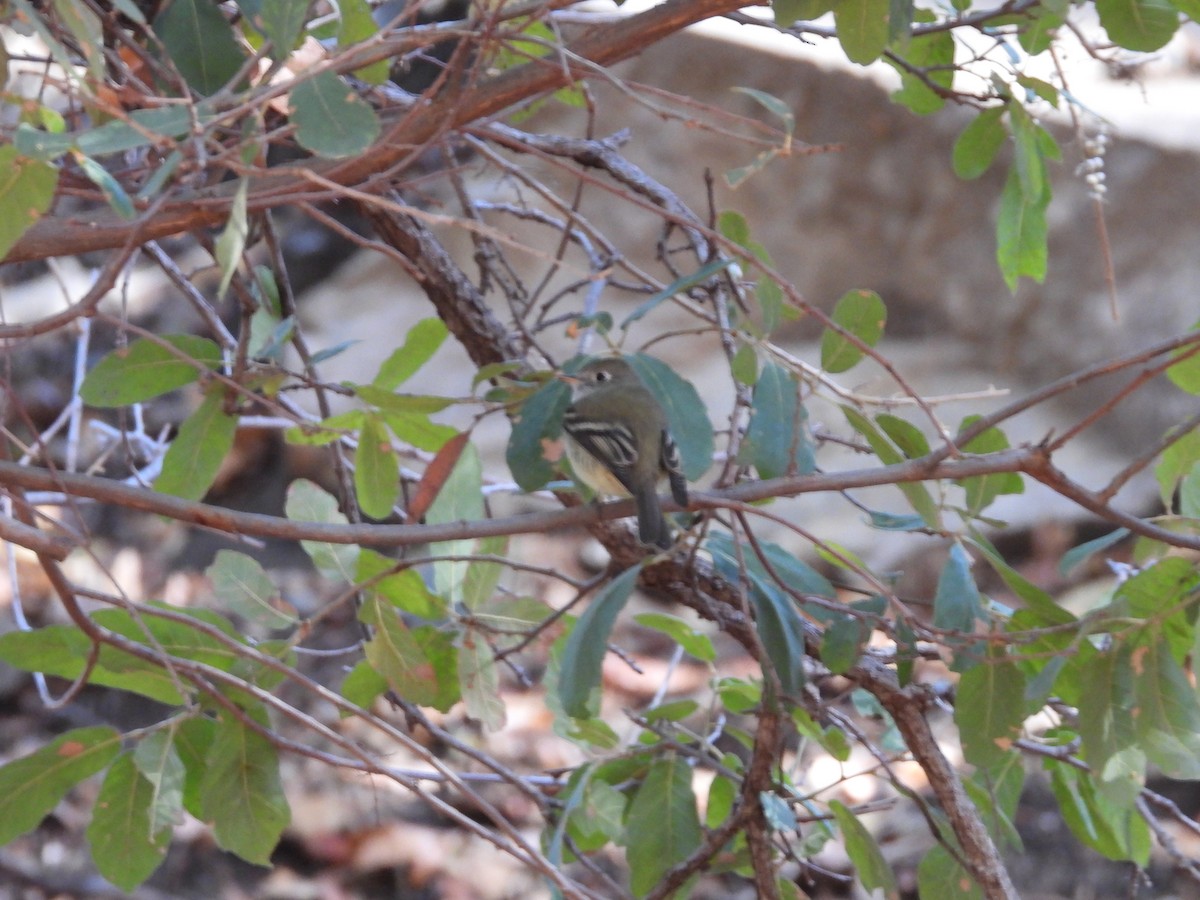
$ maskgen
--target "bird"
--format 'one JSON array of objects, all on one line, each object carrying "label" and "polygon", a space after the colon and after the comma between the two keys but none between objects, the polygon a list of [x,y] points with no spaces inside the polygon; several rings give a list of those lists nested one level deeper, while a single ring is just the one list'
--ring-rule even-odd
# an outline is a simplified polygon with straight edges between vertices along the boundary
[{"label": "bird", "polygon": [[563,417],[567,456],[577,477],[599,496],[632,496],[636,500],[639,538],[644,544],[669,550],[673,543],[671,531],[662,513],[657,486],[664,477],[668,480],[672,497],[681,507],[688,504],[687,480],[682,473],[677,445],[669,430],[666,413],[655,395],[646,387],[628,361],[620,357],[595,357],[588,361],[572,376],[561,376],[572,388],[572,402]]}]

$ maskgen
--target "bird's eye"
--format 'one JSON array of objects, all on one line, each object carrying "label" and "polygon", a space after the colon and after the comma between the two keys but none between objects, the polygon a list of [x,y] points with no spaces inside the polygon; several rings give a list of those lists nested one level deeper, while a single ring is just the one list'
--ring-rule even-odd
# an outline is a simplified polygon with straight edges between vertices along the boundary
[{"label": "bird's eye", "polygon": [[601,369],[596,372],[594,377],[597,382],[605,382],[610,380],[612,376],[608,371]]}]

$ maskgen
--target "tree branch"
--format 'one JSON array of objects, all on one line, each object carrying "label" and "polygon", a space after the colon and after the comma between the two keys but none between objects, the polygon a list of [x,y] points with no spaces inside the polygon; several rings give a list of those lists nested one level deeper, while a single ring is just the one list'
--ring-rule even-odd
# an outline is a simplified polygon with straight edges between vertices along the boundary
[{"label": "tree branch", "polygon": [[[685,27],[742,7],[745,0],[668,0],[641,13],[586,29],[580,37],[566,44],[560,57],[535,60],[427,102],[385,112],[380,139],[368,151],[351,159],[306,161],[262,172],[250,179],[247,210],[254,212],[292,203],[310,185],[301,170],[309,169],[334,183],[359,186],[381,173],[389,172],[388,185],[375,185],[376,190],[390,186],[397,173],[390,170],[416,160],[415,151],[448,131],[497,114],[517,104],[593,74],[594,66],[608,66],[631,57]],[[141,240],[151,240],[224,223],[238,183],[230,181],[175,197],[146,222],[129,223],[107,208],[84,215],[44,217],[25,233],[4,258],[4,262],[18,262],[120,247],[139,226]]]}]

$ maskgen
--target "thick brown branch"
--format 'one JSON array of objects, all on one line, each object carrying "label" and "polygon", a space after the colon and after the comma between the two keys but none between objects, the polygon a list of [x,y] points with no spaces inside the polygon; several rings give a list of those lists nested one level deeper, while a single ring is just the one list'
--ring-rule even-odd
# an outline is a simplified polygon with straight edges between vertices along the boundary
[{"label": "thick brown branch", "polygon": [[974,879],[989,900],[1015,900],[1018,896],[996,847],[972,802],[965,792],[958,774],[942,752],[926,718],[927,694],[922,686],[916,685],[900,688],[890,670],[867,661],[847,673],[875,696],[892,717],[909,750],[925,772],[943,810],[946,814],[962,849],[962,858]]},{"label": "thick brown branch", "polygon": [[[360,185],[381,172],[388,172],[440,134],[499,113],[512,106],[593,74],[593,68],[608,66],[628,58],[689,25],[735,10],[744,4],[743,0],[670,0],[629,18],[594,26],[566,45],[561,56],[533,61],[429,102],[384,114],[381,139],[365,153],[352,159],[313,161],[300,165],[280,167],[252,178],[247,200],[251,212],[295,202],[295,195],[308,190],[310,183],[299,170],[307,167],[340,185]],[[113,248],[125,244],[134,226],[106,209],[84,217],[45,217],[22,236],[3,261],[14,262]],[[177,198],[141,226],[144,241],[223,223],[237,183],[227,182]]]}]

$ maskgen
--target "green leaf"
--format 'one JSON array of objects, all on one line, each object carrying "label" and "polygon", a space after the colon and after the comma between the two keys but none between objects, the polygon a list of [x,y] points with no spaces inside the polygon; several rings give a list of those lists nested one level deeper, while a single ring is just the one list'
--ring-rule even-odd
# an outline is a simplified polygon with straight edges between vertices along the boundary
[{"label": "green leaf", "polygon": [[1009,565],[990,541],[981,533],[972,529],[967,540],[977,549],[1001,577],[1010,590],[1025,602],[1027,608],[1038,616],[1040,624],[1044,626],[1052,626],[1066,624],[1076,621],[1075,616],[1057,604],[1050,594],[1032,583],[1024,576]]},{"label": "green leaf", "polygon": [[945,847],[936,844],[922,859],[917,868],[917,884],[919,896],[934,898],[941,900],[982,900],[984,894],[980,888]]},{"label": "green leaf", "polygon": [[460,433],[452,426],[433,422],[426,414],[415,412],[399,412],[388,410],[382,410],[380,416],[397,439],[415,448],[433,453],[437,452],[452,438]]},{"label": "green leaf", "polygon": [[515,481],[526,493],[540,490],[555,475],[555,467],[564,452],[560,438],[562,417],[571,400],[569,387],[561,381],[551,379],[524,402],[514,420],[506,452],[506,460]]},{"label": "green leaf", "polygon": [[107,767],[120,751],[121,736],[110,727],[98,726],[68,731],[34,752],[0,766],[0,845],[6,844],[37,827],[75,785]]},{"label": "green leaf", "polygon": [[[286,518],[296,521],[343,525],[347,524],[346,516],[338,509],[337,499],[307,479],[298,479],[289,486],[286,504]],[[333,581],[352,581],[359,552],[357,547],[347,544],[333,544],[321,541],[304,540],[300,543],[321,574]]]},{"label": "green leaf", "polygon": [[1153,52],[1165,46],[1174,35],[1179,26],[1179,11],[1166,0],[1097,0],[1096,7],[1101,23],[1111,40],[1124,49],[1143,52]]},{"label": "green leaf", "polygon": [[1030,201],[1023,192],[1021,177],[1015,167],[1010,171],[1001,196],[1001,205],[997,223],[997,263],[1010,291],[1015,291],[1019,279],[1024,276],[1040,282],[1044,279],[1047,267],[1047,227],[1045,213],[1049,200],[1049,190],[1045,191],[1040,199]]},{"label": "green leaf", "polygon": [[363,605],[360,615],[364,622],[374,628],[374,635],[364,648],[367,660],[397,694],[418,705],[429,706],[445,711],[459,699],[458,651],[454,648],[448,635],[428,626],[409,628],[390,605],[386,605],[378,597]]},{"label": "green leaf", "polygon": [[[1082,652],[1079,658],[1079,730],[1084,756],[1095,775],[1098,789],[1113,800],[1121,797],[1131,805],[1144,780],[1145,754],[1137,747],[1138,739],[1134,722],[1134,681],[1129,647],[1119,646],[1101,652],[1090,648]],[[1136,770],[1132,765],[1135,757],[1140,758]]]},{"label": "green leaf", "polygon": [[751,420],[741,449],[741,459],[755,467],[761,478],[768,479],[795,473],[805,474],[815,470],[815,455],[804,429],[807,416],[799,402],[799,384],[793,373],[774,362],[768,362],[764,367],[754,390]]},{"label": "green leaf", "polygon": [[155,481],[155,488],[158,492],[191,500],[199,500],[205,495],[215,479],[221,464],[232,447],[239,418],[225,412],[225,391],[223,385],[214,385],[204,398],[199,408],[184,421],[164,457],[161,473]]},{"label": "green leaf", "polygon": [[[187,335],[165,335],[155,340],[139,339],[127,347],[111,351],[86,375],[79,394],[85,403],[98,407],[119,407],[147,400],[196,381],[202,371],[218,368],[222,360],[220,348],[211,340]],[[174,354],[161,343],[168,344],[180,352]]]},{"label": "green leaf", "polygon": [[179,730],[178,723],[173,723],[166,729],[157,730],[138,743],[133,753],[133,760],[139,772],[150,786],[150,794],[147,802],[149,825],[148,834],[156,834],[161,830],[172,827],[181,818],[183,810],[183,790],[186,772],[183,762],[175,746],[175,739]]},{"label": "green leaf", "polygon": [[[886,308],[879,295],[872,291],[852,290],[843,295],[836,304],[831,317],[833,322],[868,346],[873,348],[883,334],[887,313]],[[864,352],[843,334],[833,329],[826,329],[822,339],[821,352],[821,364],[824,369],[833,374],[844,372],[856,365],[862,358]]]},{"label": "green leaf", "polygon": [[950,546],[948,557],[939,578],[934,601],[934,627],[970,635],[974,630],[976,620],[982,617],[982,601],[971,571],[971,561],[962,544],[957,541]]},{"label": "green leaf", "polygon": [[192,89],[202,96],[213,95],[235,76],[245,61],[244,54],[219,6],[206,0],[171,0],[153,22],[153,29],[163,44],[167,57]]},{"label": "green leaf", "polygon": [[197,716],[185,718],[179,722],[173,745],[184,767],[183,803],[186,810],[192,815],[198,818],[203,817],[201,788],[207,765],[207,758],[217,730],[217,724],[215,719]]},{"label": "green leaf", "polygon": [[375,700],[388,689],[388,681],[374,669],[366,660],[362,660],[354,666],[342,681],[341,694],[346,700],[368,710]]},{"label": "green leaf", "polygon": [[[483,560],[475,560],[468,563],[462,586],[462,602],[466,608],[472,612],[478,611],[491,601],[504,570],[502,563]],[[507,550],[507,540],[503,535],[480,539],[474,549],[476,554],[503,557]]]},{"label": "green leaf", "polygon": [[1044,760],[1043,765],[1051,773],[1051,785],[1065,822],[1078,839],[1108,858],[1119,861],[1130,860],[1144,867],[1149,860],[1150,840],[1148,826],[1132,805],[1114,803],[1096,791],[1093,780],[1089,774],[1081,772],[1066,764],[1053,760]]},{"label": "green leaf", "polygon": [[[69,679],[76,679],[82,674],[92,646],[90,639],[74,626],[55,625],[29,632],[13,631],[0,636],[0,660],[25,671],[34,671]],[[102,647],[99,661],[89,675],[89,683],[137,693],[166,704],[182,704],[184,700],[173,681],[163,669],[111,647]]]},{"label": "green leaf", "polygon": [[1127,615],[1134,618],[1148,620],[1153,631],[1153,640],[1168,648],[1176,662],[1182,664],[1193,648],[1196,612],[1193,599],[1200,576],[1192,561],[1176,556],[1162,559],[1120,584],[1115,594],[1115,606],[1124,605]]},{"label": "green leaf", "polygon": [[738,795],[737,784],[730,778],[717,775],[710,784],[705,812],[706,816],[705,826],[710,829],[715,829],[728,819]]},{"label": "green leaf", "polygon": [[445,599],[431,592],[417,570],[412,568],[406,568],[392,574],[375,578],[397,566],[397,561],[368,548],[362,548],[357,561],[356,583],[362,584],[375,579],[367,590],[383,597],[394,607],[406,613],[432,621],[441,619],[447,614],[447,604]]},{"label": "green leaf", "polygon": [[107,202],[120,217],[128,221],[136,218],[137,212],[128,194],[116,178],[101,164],[77,151],[74,157],[84,175],[98,187],[104,195]]},{"label": "green leaf", "polygon": [[782,28],[786,28],[799,21],[810,21],[816,19],[833,8],[835,0],[773,0],[772,5],[774,12],[775,23]]},{"label": "green leaf", "polygon": [[749,87],[737,86],[730,89],[734,92],[744,94],[757,102],[769,112],[780,120],[783,131],[789,136],[794,132],[795,124],[795,115],[787,102],[769,93]]},{"label": "green leaf", "polygon": [[850,810],[838,800],[832,800],[828,803],[840,828],[845,847],[857,877],[867,891],[882,890],[889,900],[898,900],[899,893],[894,875],[872,834]]},{"label": "green leaf", "polygon": [[249,229],[247,218],[247,200],[249,179],[244,177],[240,181],[231,204],[229,217],[225,227],[215,241],[215,256],[221,271],[221,277],[218,289],[218,298],[223,299],[244,251]]},{"label": "green leaf", "polygon": [[1018,31],[1018,39],[1021,46],[1030,56],[1036,56],[1049,48],[1056,34],[1058,28],[1062,26],[1064,19],[1063,13],[1044,4],[1039,4],[1026,11],[1027,21],[1026,26]]},{"label": "green leaf", "polygon": [[1174,658],[1161,641],[1152,637],[1134,650],[1129,660],[1134,672],[1135,705],[1132,711],[1136,730],[1148,760],[1157,766],[1171,779],[1200,780],[1200,702],[1182,667]]},{"label": "green leaf", "polygon": [[1003,764],[1013,752],[1015,740],[1019,737],[1025,716],[1024,704],[1025,678],[1020,669],[1002,654],[990,653],[982,662],[962,674],[958,687],[955,708],[955,721],[959,729],[964,758],[970,764],[983,769]]},{"label": "green leaf", "polygon": [[858,660],[862,647],[870,635],[870,626],[859,617],[845,616],[837,616],[826,626],[821,645],[821,660],[833,674],[845,674]]},{"label": "green leaf", "polygon": [[492,644],[499,649],[508,649],[523,641],[530,632],[553,614],[544,602],[531,597],[510,596],[501,593],[492,596],[487,602],[476,607],[473,618],[485,627],[495,630],[491,637]]},{"label": "green leaf", "polygon": [[1044,100],[1057,108],[1060,100],[1060,90],[1047,81],[1031,76],[1022,74],[1017,77],[1018,83],[1028,91],[1027,101],[1031,103],[1034,96]]},{"label": "green leaf", "polygon": [[1179,359],[1166,370],[1167,378],[1179,388],[1192,395],[1200,394],[1200,352],[1196,352],[1194,345],[1181,348],[1177,353]]},{"label": "green leaf", "polygon": [[[363,41],[375,35],[379,29],[373,18],[371,8],[367,0],[339,0],[337,6],[340,17],[337,41],[339,48],[344,49]],[[355,70],[355,76],[370,84],[376,85],[384,83],[388,77],[390,60],[384,59]]]},{"label": "green leaf", "polygon": [[359,506],[364,514],[374,519],[385,519],[391,515],[399,492],[399,466],[390,439],[379,418],[369,414],[365,419],[359,438],[358,450],[355,456],[355,489]]},{"label": "green leaf", "polygon": [[[1019,473],[1011,472],[1000,472],[986,475],[975,476],[955,481],[965,490],[967,512],[971,515],[977,515],[989,506],[997,496],[1023,493],[1024,484]],[[961,447],[964,452],[981,455],[1001,451],[1010,446],[1007,438],[999,428],[993,427],[986,430]],[[977,414],[965,418],[959,427],[960,434],[980,418]]]},{"label": "green leaf", "polygon": [[0,260],[4,257],[23,234],[48,211],[53,201],[58,179],[58,169],[48,163],[20,155],[14,146],[0,146]]},{"label": "green leaf", "polygon": [[627,358],[630,364],[645,385],[661,403],[667,416],[669,429],[679,449],[682,471],[689,481],[697,481],[711,466],[714,445],[713,430],[707,411],[694,386],[661,361],[642,353]]},{"label": "green leaf", "polygon": [[353,385],[354,393],[365,402],[377,407],[380,411],[407,414],[417,413],[424,414],[442,411],[456,402],[453,398],[430,395],[400,394],[374,385]]},{"label": "green leaf", "polygon": [[838,38],[848,58],[855,63],[866,65],[878,59],[887,44],[889,31],[890,0],[834,0],[832,6]]},{"label": "green leaf", "polygon": [[644,627],[650,628],[666,635],[676,641],[684,651],[692,656],[705,662],[714,662],[716,658],[716,651],[709,636],[696,630],[688,623],[674,616],[662,613],[643,613],[634,617],[635,621]]},{"label": "green leaf", "polygon": [[958,177],[967,180],[978,178],[991,166],[999,150],[1007,137],[1007,133],[1001,121],[1005,111],[1005,107],[992,107],[981,112],[971,121],[959,136],[954,145],[952,159],[953,168]]},{"label": "green leaf", "polygon": [[89,7],[69,0],[53,0],[54,11],[70,32],[87,63],[88,75],[93,82],[101,82],[105,79],[104,38],[100,19]]},{"label": "green leaf", "polygon": [[286,60],[297,45],[307,19],[309,3],[305,0],[262,0],[260,15],[255,17],[253,24],[272,41],[271,58],[280,62]]},{"label": "green leaf", "polygon": [[290,812],[280,779],[277,751],[267,739],[248,727],[227,711],[218,720],[214,736],[205,761],[206,766],[200,787],[200,793],[204,819],[212,824],[214,836],[220,847],[252,863],[265,866],[270,865],[270,857],[290,819]]},{"label": "green leaf", "polygon": [[928,85],[925,79],[947,91],[952,87],[954,72],[953,68],[955,48],[953,35],[948,30],[913,37],[904,53],[907,63],[923,71],[924,79],[893,63],[901,77],[901,88],[892,94],[892,100],[905,106],[917,115],[928,115],[941,109],[947,100]]},{"label": "green leaf", "polygon": [[220,608],[240,615],[249,621],[270,629],[285,628],[296,624],[298,620],[294,612],[284,611],[276,601],[280,594],[259,562],[243,553],[222,548],[205,572],[212,584],[214,594],[220,602]]},{"label": "green leaf", "polygon": [[[902,454],[870,420],[858,411],[848,406],[843,406],[842,411],[850,425],[863,436],[884,465],[894,465],[904,461]],[[937,506],[927,488],[919,482],[896,483],[897,488],[903,493],[926,526],[935,529],[940,529],[940,514]],[[907,530],[908,523],[901,519],[901,526]]]},{"label": "green leaf", "polygon": [[629,804],[625,832],[626,857],[630,868],[630,885],[635,895],[644,895],[654,888],[666,871],[689,856],[700,844],[702,836],[692,785],[692,769],[683,758],[671,753],[651,764],[644,781]]},{"label": "green leaf", "polygon": [[1014,823],[1025,779],[1023,760],[1020,753],[1011,753],[998,765],[990,769],[978,769],[970,778],[964,780],[964,786],[994,840],[1001,847],[1007,847],[1019,853],[1024,851],[1023,841]]},{"label": "green leaf", "polygon": [[1059,572],[1065,576],[1069,574],[1077,567],[1094,554],[1099,553],[1118,543],[1129,535],[1130,531],[1126,528],[1118,528],[1112,532],[1079,545],[1066,552],[1060,561]]},{"label": "green leaf", "polygon": [[422,367],[442,345],[449,333],[447,328],[440,318],[430,317],[419,321],[410,328],[402,345],[390,354],[380,367],[373,381],[373,386],[389,391],[393,391]]},{"label": "green leaf", "polygon": [[[13,143],[20,153],[43,160],[55,159],[73,150],[90,157],[98,157],[146,146],[165,138],[170,139],[183,137],[190,132],[193,119],[186,107],[174,105],[165,107],[132,111],[129,115],[130,122],[114,120],[97,127],[81,131],[56,133],[38,130],[24,122],[18,126]],[[195,118],[203,127],[215,116],[215,112],[205,105],[195,107]]]},{"label": "green leaf", "polygon": [[593,778],[587,784],[581,802],[571,810],[567,822],[570,835],[577,849],[582,852],[593,852],[602,848],[610,842],[619,840],[623,832],[625,815],[628,802],[624,794],[604,780]]},{"label": "green leaf", "polygon": [[505,725],[506,709],[500,694],[498,675],[493,652],[482,632],[468,626],[462,633],[459,646],[458,669],[461,694],[466,706],[467,714],[478,721],[491,731],[497,731]]},{"label": "green leaf", "polygon": [[[484,517],[481,464],[478,449],[474,444],[467,444],[426,513],[426,521],[431,524],[465,521],[477,521]],[[434,584],[441,594],[456,602],[461,602],[463,585],[470,563],[462,560],[437,560],[434,564]],[[432,555],[463,556],[472,554],[476,545],[474,539],[441,542],[431,545],[430,551]]]},{"label": "green leaf", "polygon": [[753,345],[747,343],[740,346],[731,360],[731,374],[740,385],[754,386],[758,380],[758,362],[757,353]]},{"label": "green leaf", "polygon": [[1047,178],[1045,168],[1045,162],[1039,142],[1039,127],[1035,124],[1022,104],[1012,99],[1008,104],[1009,120],[1011,126],[1014,143],[1014,168],[1017,173],[1022,195],[1026,202],[1037,202],[1043,198],[1047,190]]},{"label": "green leaf", "polygon": [[301,146],[317,155],[329,158],[341,158],[358,155],[367,150],[379,135],[380,125],[375,112],[339,75],[327,70],[301,82],[291,93],[292,122],[296,127],[296,137]]},{"label": "green leaf", "polygon": [[621,322],[621,329],[627,329],[629,325],[641,319],[663,302],[707,281],[710,277],[734,264],[735,260],[731,258],[716,258],[692,273],[682,276],[641,304]]},{"label": "green leaf", "polygon": [[[764,554],[771,565],[770,572],[748,547],[742,547],[741,559],[750,582],[750,598],[756,613],[755,625],[767,654],[785,692],[795,694],[802,688],[804,680],[803,663],[805,644],[803,623],[795,604],[779,585],[776,577],[795,591],[833,597],[833,588],[824,578],[791,555],[772,545],[764,545]],[[743,581],[743,566],[732,540],[725,534],[715,533],[705,543],[705,548],[711,553],[716,571],[729,582],[736,584]]]},{"label": "green leaf", "polygon": [[132,753],[123,753],[110,767],[95,802],[92,820],[87,830],[92,857],[100,874],[124,891],[131,891],[147,879],[165,857],[171,835],[170,827],[155,827],[152,822],[151,807],[154,796],[154,786],[137,770]]},{"label": "green leaf", "polygon": [[578,619],[564,643],[560,664],[558,691],[563,708],[572,718],[585,718],[592,714],[592,691],[599,686],[603,659],[607,651],[608,639],[617,616],[626,604],[640,574],[640,566],[632,566],[607,584],[593,597],[584,613]]},{"label": "green leaf", "polygon": [[906,420],[887,413],[881,413],[876,416],[875,422],[909,460],[927,455],[931,450],[927,439],[920,429]]}]

